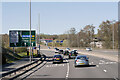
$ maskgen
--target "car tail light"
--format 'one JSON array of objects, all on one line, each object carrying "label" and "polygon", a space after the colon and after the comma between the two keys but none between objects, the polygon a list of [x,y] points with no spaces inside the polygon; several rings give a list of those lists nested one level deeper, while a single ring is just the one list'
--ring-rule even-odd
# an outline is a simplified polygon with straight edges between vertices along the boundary
[{"label": "car tail light", "polygon": [[57,58],[55,59],[59,59],[61,58]]},{"label": "car tail light", "polygon": [[76,60],[77,63],[79,60]]}]

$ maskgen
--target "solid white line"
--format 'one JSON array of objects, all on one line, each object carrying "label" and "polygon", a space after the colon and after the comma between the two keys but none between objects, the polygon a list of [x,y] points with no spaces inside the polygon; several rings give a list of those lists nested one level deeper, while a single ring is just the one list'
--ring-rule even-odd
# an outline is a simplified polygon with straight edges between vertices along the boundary
[{"label": "solid white line", "polygon": [[[66,80],[68,78],[69,74],[69,63],[66,64],[68,65],[67,69]],[[68,62],[68,60],[65,61]]]}]

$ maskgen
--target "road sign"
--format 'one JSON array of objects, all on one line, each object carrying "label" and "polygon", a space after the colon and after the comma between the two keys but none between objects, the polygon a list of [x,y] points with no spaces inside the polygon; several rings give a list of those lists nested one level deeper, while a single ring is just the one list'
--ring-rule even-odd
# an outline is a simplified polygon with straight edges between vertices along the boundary
[{"label": "road sign", "polygon": [[63,41],[60,41],[60,43],[63,43]]},{"label": "road sign", "polygon": [[59,41],[55,41],[58,43],[59,43]]},{"label": "road sign", "polygon": [[[30,45],[30,31],[28,30],[10,30],[9,33],[9,38],[10,42],[9,40],[10,47],[29,47]],[[36,46],[36,35],[35,30],[32,30],[31,33],[31,46]]]}]

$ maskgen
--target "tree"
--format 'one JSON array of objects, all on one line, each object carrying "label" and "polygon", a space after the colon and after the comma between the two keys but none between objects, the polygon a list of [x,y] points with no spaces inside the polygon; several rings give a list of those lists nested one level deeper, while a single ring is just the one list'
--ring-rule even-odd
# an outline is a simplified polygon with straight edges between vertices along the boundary
[{"label": "tree", "polygon": [[87,47],[91,45],[89,44],[93,41],[94,33],[94,28],[96,28],[92,25],[87,25],[82,29],[84,30],[80,30],[80,32],[78,34],[79,37],[77,38],[81,39],[77,42],[79,43],[81,47]]},{"label": "tree", "polygon": [[77,45],[76,39],[77,41],[76,36],[76,29],[74,28],[70,28],[72,29],[68,30],[68,36],[67,40],[68,38],[68,43],[69,47],[76,47]]},{"label": "tree", "polygon": [[118,28],[118,23],[116,23],[112,24],[111,22],[107,20],[108,21],[104,21],[100,24],[98,32],[98,36],[103,40],[103,47],[106,48],[112,48],[113,44],[112,42],[113,40],[113,25],[114,27],[114,31],[115,35],[114,33],[115,46],[118,47],[116,45],[118,44],[117,40],[118,42],[118,30],[117,32]]}]

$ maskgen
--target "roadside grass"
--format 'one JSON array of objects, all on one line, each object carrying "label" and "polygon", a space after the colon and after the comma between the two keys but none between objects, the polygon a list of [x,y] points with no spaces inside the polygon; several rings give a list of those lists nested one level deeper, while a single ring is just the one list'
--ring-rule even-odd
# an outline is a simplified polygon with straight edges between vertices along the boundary
[{"label": "roadside grass", "polygon": [[17,53],[18,55],[22,57],[26,57],[27,55],[27,53],[25,52],[21,52],[23,53]]},{"label": "roadside grass", "polygon": [[[20,56],[23,57],[27,57],[27,53],[25,52],[21,52],[23,53],[16,53]],[[38,55],[34,53],[33,52],[33,56],[36,57]],[[30,53],[29,54],[30,56]]]},{"label": "roadside grass", "polygon": [[[27,57],[27,53],[25,52],[21,52],[23,53],[17,53],[15,54],[19,56],[13,56],[13,54],[8,54],[6,55],[7,59],[6,58],[7,63],[13,63],[13,62],[21,59],[25,57]],[[38,55],[34,53],[33,52],[33,56],[36,57]]]},{"label": "roadside grass", "polygon": [[8,53],[10,54],[5,54],[7,64],[8,63],[13,63],[13,62],[21,59],[21,57],[19,56],[12,55],[15,53]]}]

